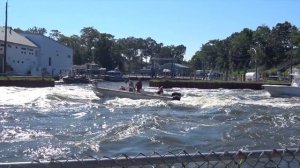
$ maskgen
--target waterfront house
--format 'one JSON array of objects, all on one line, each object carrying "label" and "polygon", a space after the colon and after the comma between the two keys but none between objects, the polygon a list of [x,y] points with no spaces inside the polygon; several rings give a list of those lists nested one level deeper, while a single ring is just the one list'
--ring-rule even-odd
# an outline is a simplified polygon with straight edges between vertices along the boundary
[{"label": "waterfront house", "polygon": [[37,60],[38,64],[33,74],[34,75],[40,75],[42,74],[54,76],[60,76],[68,73],[68,71],[72,68],[73,62],[73,50],[70,48],[50,38],[40,34],[25,33],[21,33],[22,35],[34,43],[38,46],[37,56]]},{"label": "waterfront house", "polygon": [[[6,58],[7,68],[6,72],[13,75],[26,75],[39,76],[44,75],[57,76],[65,74],[70,70],[73,64],[73,50],[67,46],[63,45],[52,39],[43,35],[38,34],[26,33],[18,33],[14,31],[10,28],[7,28],[7,53]],[[5,31],[5,27],[0,27],[0,66],[2,70],[3,63],[4,49]]]},{"label": "waterfront house", "polygon": [[[32,69],[37,66],[38,62],[37,61],[37,53],[38,49],[37,45],[36,45],[25,37],[17,33],[10,28],[8,28],[7,31],[7,55],[6,59],[7,65],[7,72],[14,74],[23,75],[25,75],[30,74]],[[4,27],[0,27],[0,60],[1,64],[0,65],[2,70],[3,63],[4,51],[5,32],[5,28]]]}]

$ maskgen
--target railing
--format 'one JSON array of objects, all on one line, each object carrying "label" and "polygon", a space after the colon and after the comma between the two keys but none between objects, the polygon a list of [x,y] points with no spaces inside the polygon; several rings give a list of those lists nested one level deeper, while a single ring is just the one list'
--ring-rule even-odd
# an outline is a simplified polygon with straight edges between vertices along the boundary
[{"label": "railing", "polygon": [[132,157],[123,154],[118,157],[113,158],[109,157],[95,158],[91,156],[81,159],[72,156],[70,159],[62,160],[51,159],[50,161],[41,161],[35,160],[31,162],[2,163],[0,163],[0,168],[42,168],[46,167],[57,168],[88,168],[111,167],[171,167],[173,168],[182,167],[215,168],[221,168],[225,167],[230,168],[240,168],[269,167],[284,168],[288,167],[295,168],[300,168],[300,152],[299,148],[294,148],[290,149],[264,150],[249,151],[227,152],[220,152],[202,153],[198,152],[190,154],[185,151],[169,152],[166,154],[162,155],[156,152],[151,155],[147,156],[141,153],[136,156]]}]

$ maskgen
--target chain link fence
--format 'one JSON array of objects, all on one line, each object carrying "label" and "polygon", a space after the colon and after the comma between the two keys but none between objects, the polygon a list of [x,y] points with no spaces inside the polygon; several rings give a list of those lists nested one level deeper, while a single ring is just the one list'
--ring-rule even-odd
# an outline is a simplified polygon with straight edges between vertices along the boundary
[{"label": "chain link fence", "polygon": [[94,168],[111,167],[116,168],[118,167],[127,168],[149,167],[162,168],[166,167],[175,168],[179,167],[196,168],[258,168],[262,167],[269,168],[300,168],[300,152],[299,148],[293,148],[291,149],[284,149],[264,150],[248,151],[226,152],[216,152],[204,153],[198,152],[189,154],[185,151],[171,152],[162,155],[156,152],[151,155],[147,156],[141,153],[133,157],[125,154],[113,158],[109,157],[96,158],[89,156],[81,159],[73,157],[65,160],[60,160],[52,159],[49,161],[42,161],[34,160],[31,162],[1,163],[0,164],[0,168]]}]

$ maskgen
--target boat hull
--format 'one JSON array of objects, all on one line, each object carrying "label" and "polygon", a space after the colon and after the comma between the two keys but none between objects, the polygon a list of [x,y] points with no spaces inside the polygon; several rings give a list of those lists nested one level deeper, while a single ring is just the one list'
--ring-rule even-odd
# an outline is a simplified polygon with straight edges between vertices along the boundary
[{"label": "boat hull", "polygon": [[174,97],[170,96],[162,96],[154,94],[146,93],[128,92],[130,91],[116,90],[110,89],[98,87],[93,86],[93,88],[92,88],[95,94],[99,97],[117,97],[122,98],[139,99],[153,99],[170,100],[175,100]]},{"label": "boat hull", "polygon": [[294,97],[300,97],[300,87],[296,87],[281,85],[262,85],[264,89],[268,91],[272,97],[285,97],[289,96]]}]

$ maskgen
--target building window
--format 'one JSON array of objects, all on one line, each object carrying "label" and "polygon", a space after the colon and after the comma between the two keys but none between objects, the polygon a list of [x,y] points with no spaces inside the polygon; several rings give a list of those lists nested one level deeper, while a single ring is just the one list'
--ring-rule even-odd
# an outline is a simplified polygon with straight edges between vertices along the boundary
[{"label": "building window", "polygon": [[52,59],[53,58],[49,57],[48,64],[50,67],[52,64]]},{"label": "building window", "polygon": [[70,54],[69,56],[68,54],[68,58],[71,58]]}]

